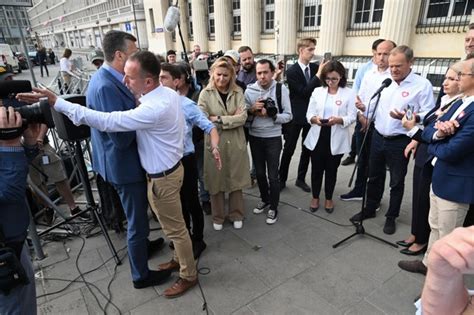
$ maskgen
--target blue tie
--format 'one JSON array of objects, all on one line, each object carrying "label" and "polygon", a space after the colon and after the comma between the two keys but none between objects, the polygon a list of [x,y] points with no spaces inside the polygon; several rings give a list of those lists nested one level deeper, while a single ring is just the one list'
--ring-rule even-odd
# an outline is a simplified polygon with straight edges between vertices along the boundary
[{"label": "blue tie", "polygon": [[304,74],[305,74],[306,82],[308,83],[310,80],[309,66],[308,65],[305,69]]}]

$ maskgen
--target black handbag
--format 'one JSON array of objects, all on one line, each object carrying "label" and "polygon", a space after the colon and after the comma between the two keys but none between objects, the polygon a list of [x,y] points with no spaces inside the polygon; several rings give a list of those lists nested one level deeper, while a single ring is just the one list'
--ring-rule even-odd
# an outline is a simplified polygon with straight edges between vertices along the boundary
[{"label": "black handbag", "polygon": [[9,295],[11,290],[21,285],[26,285],[30,283],[26,274],[25,270],[21,264],[20,259],[23,242],[6,243],[2,228],[0,225],[0,294]]}]

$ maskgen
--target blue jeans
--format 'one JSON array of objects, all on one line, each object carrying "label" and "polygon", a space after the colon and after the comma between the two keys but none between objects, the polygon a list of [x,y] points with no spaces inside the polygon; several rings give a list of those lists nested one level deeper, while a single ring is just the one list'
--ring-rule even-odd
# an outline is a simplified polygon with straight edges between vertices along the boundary
[{"label": "blue jeans", "polygon": [[404,156],[404,150],[410,141],[410,138],[402,135],[391,138],[385,138],[374,129],[372,139],[369,163],[369,178],[367,188],[367,201],[366,208],[368,213],[373,213],[380,204],[384,191],[386,172],[386,164],[389,168],[390,176],[390,198],[389,207],[385,216],[394,218],[399,216],[400,208],[404,192],[404,182],[407,171],[408,160]]},{"label": "blue jeans", "polygon": [[34,273],[28,248],[25,243],[21,253],[21,263],[25,270],[27,276],[30,282],[29,284],[17,287],[11,291],[9,295],[6,296],[0,293],[0,314],[12,315],[23,314],[33,315],[37,314],[36,294]]},{"label": "blue jeans", "polygon": [[128,252],[132,276],[133,281],[143,280],[147,278],[149,272],[148,265],[147,238],[149,234],[149,225],[147,213],[148,206],[147,195],[147,183],[144,181],[140,182],[127,184],[113,184],[119,196],[128,222],[127,229],[127,238]]},{"label": "blue jeans", "polygon": [[[268,138],[255,137],[250,135],[249,139],[251,151],[253,158],[256,172],[256,176],[262,202],[270,203],[270,209],[277,210],[280,196],[279,171],[278,173],[280,156],[282,149],[282,143],[281,136]],[[267,171],[268,173],[268,180],[267,177]]]}]

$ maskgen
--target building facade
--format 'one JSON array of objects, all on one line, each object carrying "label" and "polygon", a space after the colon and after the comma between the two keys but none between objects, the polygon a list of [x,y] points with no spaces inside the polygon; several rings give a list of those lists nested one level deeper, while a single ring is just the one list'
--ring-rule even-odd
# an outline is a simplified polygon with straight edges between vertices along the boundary
[{"label": "building facade", "polygon": [[[32,44],[30,34],[31,34],[30,29],[31,30],[26,8],[22,7],[15,7],[0,6],[0,43],[5,44],[9,44],[14,52],[23,51],[23,47],[21,42],[20,27],[22,28],[23,33],[27,40],[27,44]],[[14,10],[17,10],[19,20],[17,20],[15,14]]]},{"label": "building facade", "polygon": [[474,1],[470,0],[180,0],[176,1],[164,0],[143,0],[146,19],[146,30],[150,49],[156,52],[163,52],[169,49],[183,50],[177,34],[164,32],[164,18],[170,3],[178,3],[181,14],[181,28],[187,51],[191,50],[194,44],[200,44],[202,51],[213,51],[235,49],[242,45],[249,45],[256,53],[291,55],[296,53],[296,43],[299,38],[310,36],[318,38],[317,53],[331,52],[335,56],[366,56],[370,54],[371,43],[378,38],[390,39],[399,44],[406,44],[413,48],[417,57],[434,58],[459,58],[463,53],[463,36],[472,17]]},{"label": "building facade", "polygon": [[64,0],[60,1],[54,0],[33,0],[33,7],[27,10],[33,33],[37,43],[49,48],[61,49],[66,47],[76,51],[85,50],[89,51],[93,48],[102,48],[102,36],[111,29],[126,31],[137,37],[139,48],[148,49],[148,38],[145,26],[145,18],[142,0]]}]

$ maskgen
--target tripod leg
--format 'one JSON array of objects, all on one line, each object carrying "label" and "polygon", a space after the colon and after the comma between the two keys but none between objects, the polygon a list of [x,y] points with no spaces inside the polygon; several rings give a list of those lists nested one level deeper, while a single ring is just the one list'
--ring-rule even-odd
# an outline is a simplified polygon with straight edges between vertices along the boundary
[{"label": "tripod leg", "polygon": [[46,257],[43,251],[38,234],[36,229],[36,225],[34,221],[28,201],[27,199],[26,201],[26,206],[27,206],[30,219],[29,230],[28,234],[32,241],[33,247],[36,254],[36,256],[39,260],[43,260]]},{"label": "tripod leg", "polygon": [[381,238],[376,236],[369,233],[364,233],[367,235],[375,239],[385,243],[393,247],[398,248],[398,245],[395,244]]},{"label": "tripod leg", "polygon": [[97,211],[97,208],[93,207],[91,211],[93,212],[99,225],[102,232],[110,250],[112,254],[117,265],[121,265],[121,261],[115,248],[111,240],[107,230],[103,222],[101,217]]},{"label": "tripod leg", "polygon": [[356,232],[354,233],[340,241],[332,246],[333,248],[337,248],[340,245],[346,241],[359,234],[361,233]]}]

